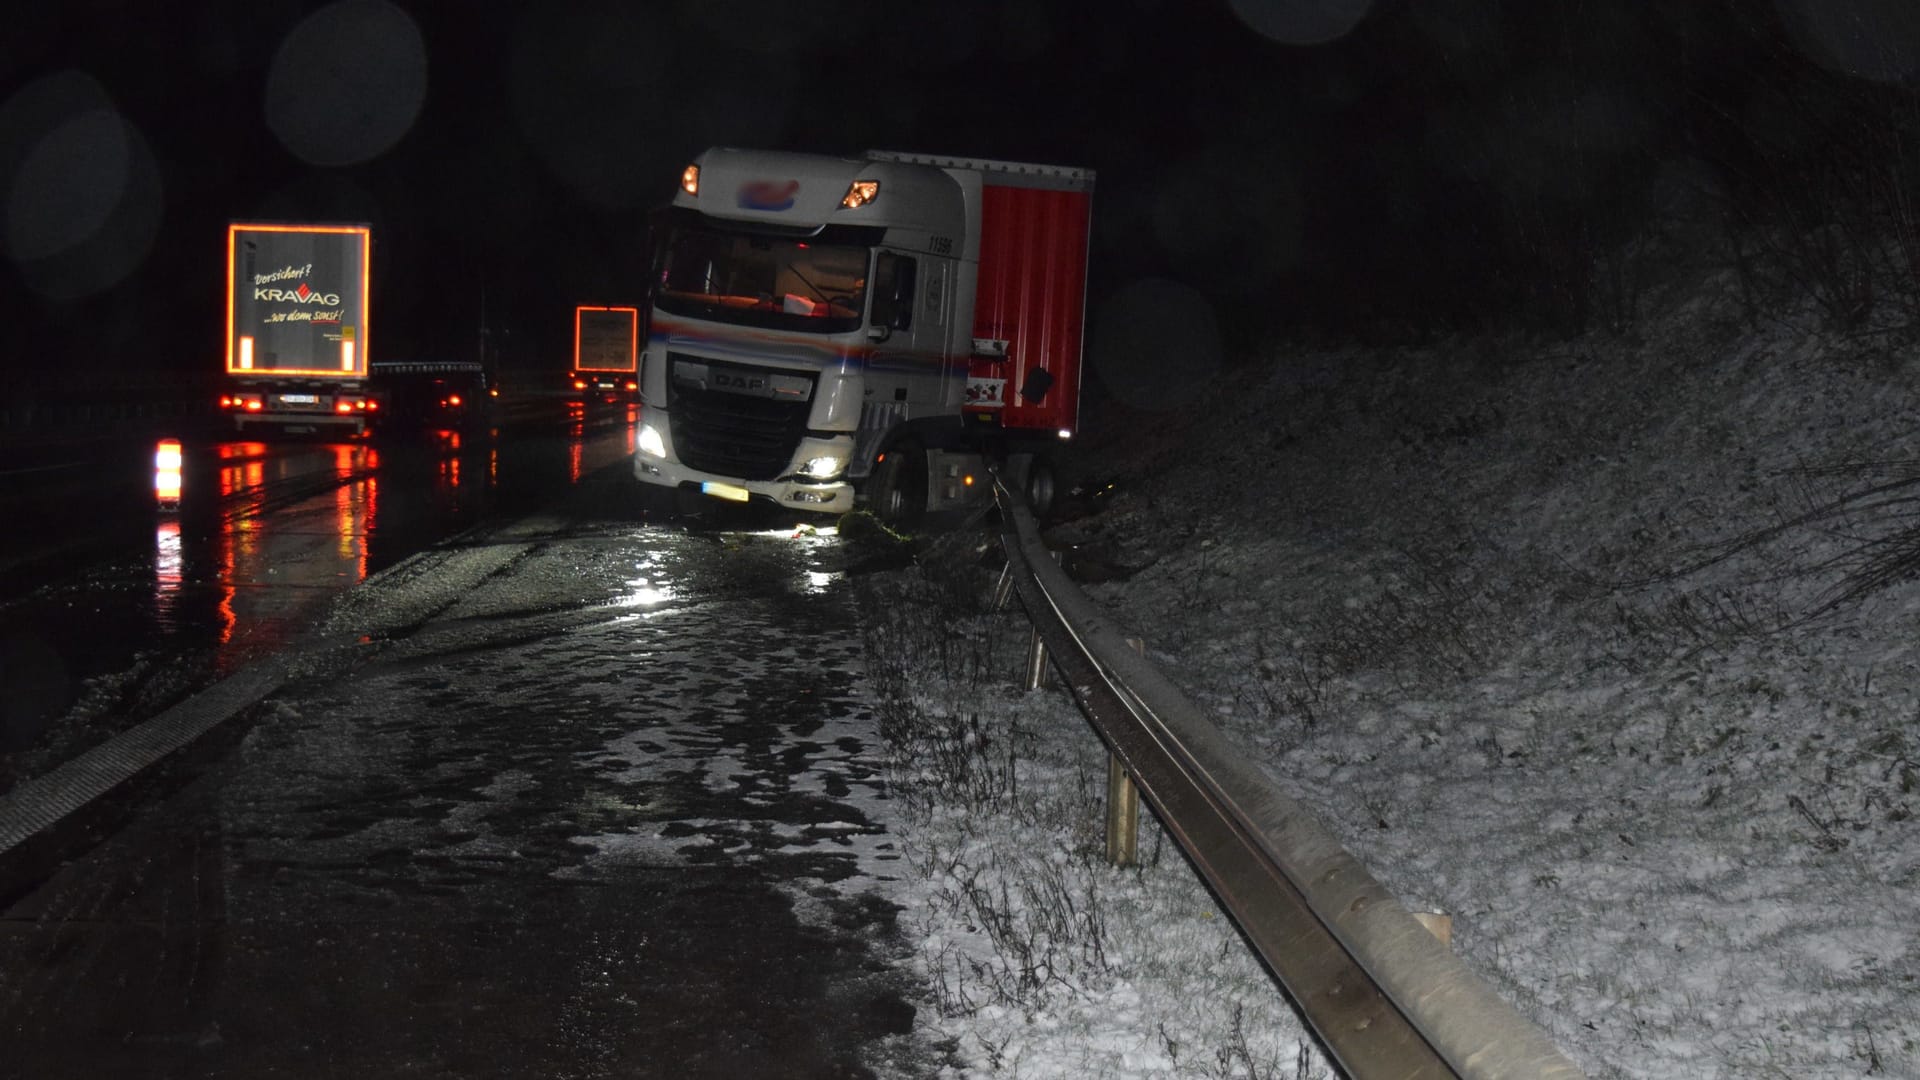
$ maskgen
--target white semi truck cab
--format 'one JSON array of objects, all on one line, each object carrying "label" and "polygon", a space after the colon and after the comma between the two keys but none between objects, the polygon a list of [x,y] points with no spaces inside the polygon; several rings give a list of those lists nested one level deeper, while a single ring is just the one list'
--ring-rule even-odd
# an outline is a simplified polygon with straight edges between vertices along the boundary
[{"label": "white semi truck cab", "polygon": [[793,508],[839,514],[864,501],[884,520],[904,522],[988,497],[984,465],[1001,460],[1043,502],[1052,494],[1045,452],[1075,432],[1078,416],[1092,173],[1084,169],[875,151],[853,158],[715,148],[687,167],[672,205],[657,218],[634,471],[638,481],[740,501],[762,498]]}]

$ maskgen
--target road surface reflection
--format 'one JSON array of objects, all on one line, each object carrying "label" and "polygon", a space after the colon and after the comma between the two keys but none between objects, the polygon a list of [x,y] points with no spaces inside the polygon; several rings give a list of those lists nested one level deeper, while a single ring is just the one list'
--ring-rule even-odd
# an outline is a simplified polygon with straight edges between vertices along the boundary
[{"label": "road surface reflection", "polygon": [[99,726],[131,722],[289,642],[340,593],[406,558],[488,521],[512,519],[551,506],[573,485],[630,456],[632,410],[588,409],[571,415],[556,401],[502,429],[415,433],[372,441],[330,442],[247,439],[181,440],[179,499],[173,502],[156,483],[156,443],[132,436],[59,468],[0,472],[0,517],[14,526],[0,532],[0,715],[0,792],[17,779],[83,749]]}]

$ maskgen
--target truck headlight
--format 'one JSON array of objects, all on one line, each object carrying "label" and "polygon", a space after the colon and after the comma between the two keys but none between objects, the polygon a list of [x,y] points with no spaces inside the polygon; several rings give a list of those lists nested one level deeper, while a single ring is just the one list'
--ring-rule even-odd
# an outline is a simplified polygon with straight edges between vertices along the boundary
[{"label": "truck headlight", "polygon": [[636,444],[639,451],[652,457],[663,458],[667,455],[663,437],[652,425],[642,423],[639,427]]},{"label": "truck headlight", "polygon": [[841,457],[834,455],[823,455],[808,459],[802,465],[799,471],[801,475],[811,479],[824,481],[833,479],[839,476],[845,468],[845,462]]}]

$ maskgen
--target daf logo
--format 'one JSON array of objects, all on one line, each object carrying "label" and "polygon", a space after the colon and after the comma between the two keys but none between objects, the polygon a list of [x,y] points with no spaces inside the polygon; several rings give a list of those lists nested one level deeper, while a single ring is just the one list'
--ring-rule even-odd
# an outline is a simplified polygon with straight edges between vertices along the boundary
[{"label": "daf logo", "polygon": [[713,386],[718,389],[727,389],[744,392],[762,392],[768,389],[768,380],[764,377],[718,371],[714,371],[709,375]]},{"label": "daf logo", "polygon": [[729,365],[669,353],[671,366],[670,378],[675,385],[701,391],[716,392],[786,401],[805,402],[811,399],[814,386],[812,377],[801,374]]}]

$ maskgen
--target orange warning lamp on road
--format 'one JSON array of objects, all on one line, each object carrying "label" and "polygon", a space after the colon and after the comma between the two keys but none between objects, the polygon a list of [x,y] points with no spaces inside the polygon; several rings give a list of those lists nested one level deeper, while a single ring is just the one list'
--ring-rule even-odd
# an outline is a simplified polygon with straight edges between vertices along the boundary
[{"label": "orange warning lamp on road", "polygon": [[157,505],[162,509],[177,508],[181,497],[183,456],[182,445],[179,439],[161,439],[155,451],[155,474],[154,485]]}]

